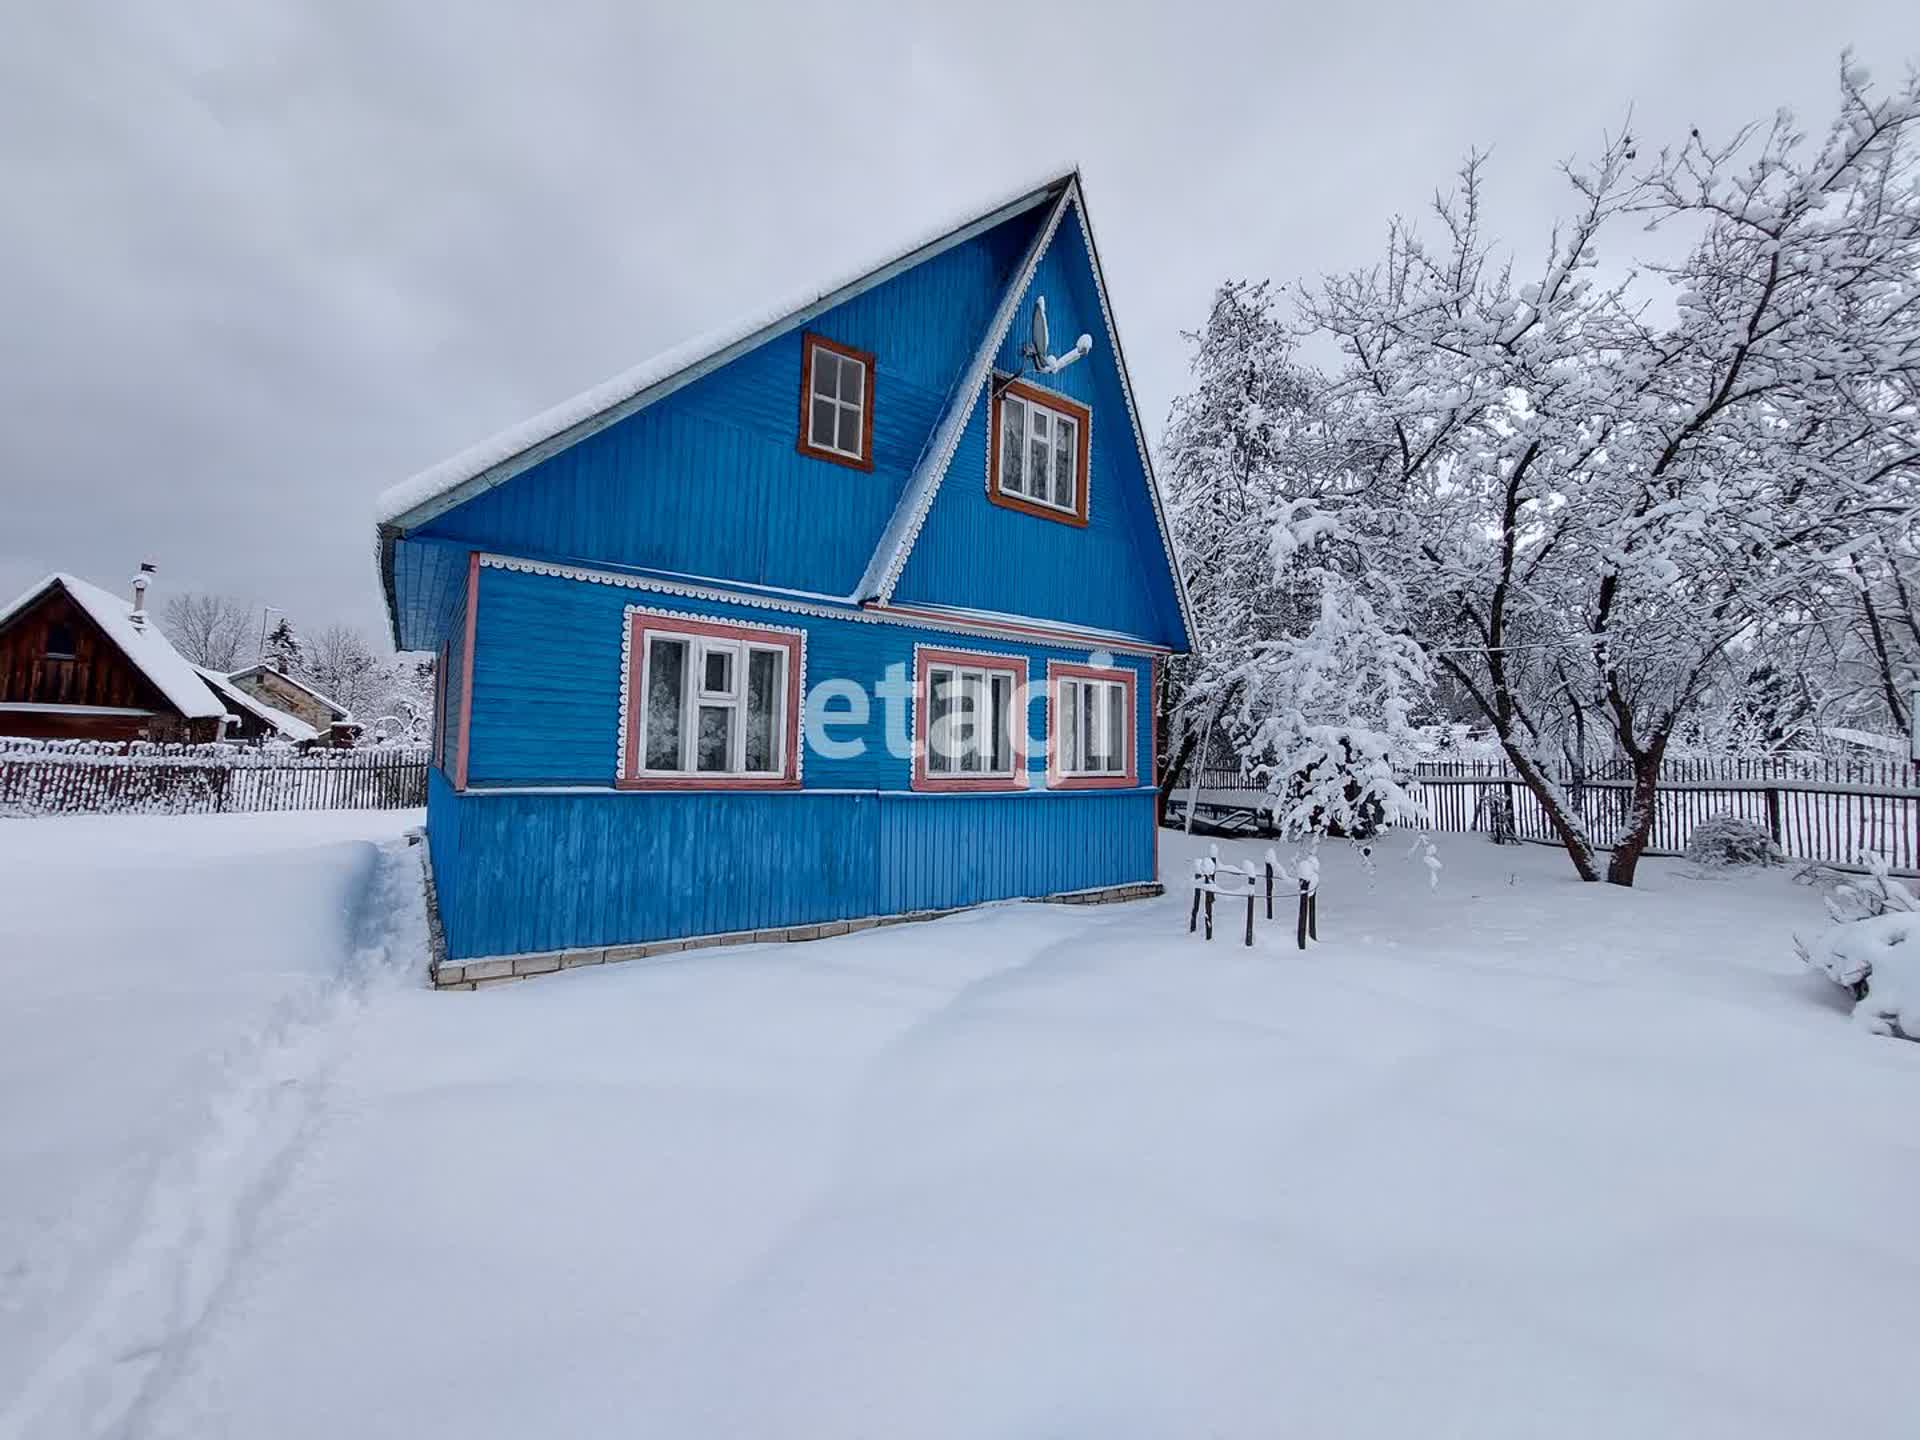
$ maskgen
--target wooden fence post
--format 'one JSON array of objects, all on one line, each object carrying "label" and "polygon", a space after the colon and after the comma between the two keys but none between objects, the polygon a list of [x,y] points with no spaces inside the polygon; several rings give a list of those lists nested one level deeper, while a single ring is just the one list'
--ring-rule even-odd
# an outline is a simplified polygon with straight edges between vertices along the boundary
[{"label": "wooden fence post", "polygon": [[1299,904],[1297,924],[1297,948],[1303,951],[1307,948],[1309,929],[1309,913],[1310,891],[1309,881],[1303,877],[1299,883]]}]

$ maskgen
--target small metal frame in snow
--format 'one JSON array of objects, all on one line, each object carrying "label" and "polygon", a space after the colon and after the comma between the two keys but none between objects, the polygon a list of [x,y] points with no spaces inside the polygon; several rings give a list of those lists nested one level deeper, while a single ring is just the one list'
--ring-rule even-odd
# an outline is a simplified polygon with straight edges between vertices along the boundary
[{"label": "small metal frame in snow", "polygon": [[[1189,934],[1195,933],[1204,917],[1205,940],[1213,940],[1214,896],[1243,897],[1247,903],[1244,944],[1252,947],[1261,872],[1264,868],[1265,915],[1268,920],[1274,919],[1274,892],[1276,875],[1287,876],[1274,851],[1269,849],[1261,867],[1250,861],[1241,866],[1219,863],[1215,846],[1206,857],[1194,859],[1194,895],[1189,920]],[[1298,876],[1299,902],[1296,936],[1298,949],[1305,950],[1309,939],[1317,941],[1317,878],[1306,872]]]}]

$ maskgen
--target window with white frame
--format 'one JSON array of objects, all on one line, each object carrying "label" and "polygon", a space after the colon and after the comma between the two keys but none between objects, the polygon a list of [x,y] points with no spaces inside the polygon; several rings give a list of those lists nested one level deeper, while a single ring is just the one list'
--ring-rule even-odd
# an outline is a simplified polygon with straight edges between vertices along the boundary
[{"label": "window with white frame", "polygon": [[734,635],[686,632],[648,626],[642,630],[638,752],[640,776],[777,778],[787,774],[792,650],[782,642],[754,640],[750,631]]},{"label": "window with white frame", "polygon": [[1054,730],[1054,770],[1066,778],[1126,776],[1132,743],[1131,686],[1124,680],[1067,676],[1056,680]]},{"label": "window with white frame", "polygon": [[925,773],[929,779],[960,779],[1013,778],[1018,765],[1013,741],[1019,676],[1018,669],[932,659],[925,664]]},{"label": "window with white frame", "polygon": [[1088,411],[1068,401],[1014,382],[1006,387],[998,403],[995,430],[995,497],[1059,512],[1063,518],[1084,518],[1083,473],[1086,454]]},{"label": "window with white frame", "polygon": [[863,468],[871,465],[873,355],[810,333],[803,337],[803,404],[801,450],[816,456]]}]

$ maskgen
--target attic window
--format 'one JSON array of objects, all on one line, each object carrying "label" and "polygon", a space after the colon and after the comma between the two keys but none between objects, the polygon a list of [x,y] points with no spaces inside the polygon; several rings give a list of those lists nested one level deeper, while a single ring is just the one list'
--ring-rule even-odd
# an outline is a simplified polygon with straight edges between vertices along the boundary
[{"label": "attic window", "polygon": [[1012,379],[997,387],[989,440],[989,499],[1004,507],[1074,525],[1086,525],[1090,422],[1090,409],[1067,397]]},{"label": "attic window", "polygon": [[70,623],[54,622],[46,629],[45,656],[50,659],[73,659],[76,655],[76,644],[74,628]]},{"label": "attic window", "polygon": [[803,336],[803,353],[799,452],[862,470],[872,470],[872,385],[875,361],[873,354],[809,333]]}]

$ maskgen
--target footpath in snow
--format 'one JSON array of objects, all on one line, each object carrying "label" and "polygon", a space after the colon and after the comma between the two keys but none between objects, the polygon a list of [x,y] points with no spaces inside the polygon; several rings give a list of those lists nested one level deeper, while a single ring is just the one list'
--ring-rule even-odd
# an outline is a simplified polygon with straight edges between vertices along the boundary
[{"label": "footpath in snow", "polygon": [[378,928],[406,910],[417,860],[395,837],[421,817],[412,812],[186,817],[97,817],[0,821],[0,959],[7,1003],[0,1007],[0,1436],[8,1440],[135,1433],[145,1404],[165,1386],[243,1251],[254,1219],[316,1110],[319,1084],[380,955]]}]

